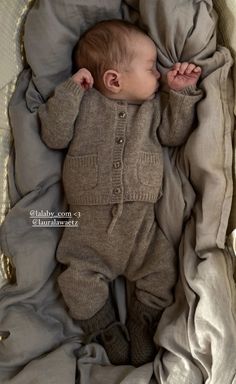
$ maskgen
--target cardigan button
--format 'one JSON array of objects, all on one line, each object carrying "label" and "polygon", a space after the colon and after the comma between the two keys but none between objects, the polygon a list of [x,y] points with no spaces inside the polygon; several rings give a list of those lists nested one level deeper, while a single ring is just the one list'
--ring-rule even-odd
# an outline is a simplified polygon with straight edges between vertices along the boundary
[{"label": "cardigan button", "polygon": [[114,188],[113,191],[114,194],[117,195],[121,193],[121,188],[117,187],[118,188]]},{"label": "cardigan button", "polygon": [[120,112],[118,116],[119,116],[120,119],[125,119],[127,115],[126,116],[126,112],[122,111],[124,112]]},{"label": "cardigan button", "polygon": [[121,137],[117,137],[116,140],[117,145],[118,144],[122,144],[124,141],[125,140]]},{"label": "cardigan button", "polygon": [[117,169],[121,167],[121,162],[120,161],[116,161],[114,162],[113,163],[113,168]]}]

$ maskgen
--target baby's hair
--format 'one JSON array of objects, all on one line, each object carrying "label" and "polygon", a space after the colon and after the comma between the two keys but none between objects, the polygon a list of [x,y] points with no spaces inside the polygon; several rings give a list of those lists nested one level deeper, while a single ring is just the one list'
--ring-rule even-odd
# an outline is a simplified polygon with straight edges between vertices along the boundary
[{"label": "baby's hair", "polygon": [[100,88],[102,84],[102,77],[106,70],[111,69],[119,70],[127,67],[133,59],[134,53],[130,39],[131,36],[138,33],[145,34],[142,30],[135,25],[129,22],[121,20],[114,19],[99,22],[85,32],[81,37],[74,51],[74,57],[76,69],[83,68],[87,68],[91,73],[94,79],[94,83],[95,87]]}]

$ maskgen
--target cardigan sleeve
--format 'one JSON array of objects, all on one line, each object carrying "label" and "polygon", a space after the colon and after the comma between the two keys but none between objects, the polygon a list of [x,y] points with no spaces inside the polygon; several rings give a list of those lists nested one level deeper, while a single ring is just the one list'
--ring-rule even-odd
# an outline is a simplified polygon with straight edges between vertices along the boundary
[{"label": "cardigan sleeve", "polygon": [[160,141],[162,145],[169,146],[178,146],[184,143],[187,139],[189,135],[193,128],[194,122],[196,122],[196,104],[203,96],[203,91],[192,86],[190,86],[179,92],[174,91],[170,89],[169,99],[162,113],[161,120],[157,133]]},{"label": "cardigan sleeve", "polygon": [[41,137],[47,146],[53,149],[61,149],[67,147],[73,136],[74,130],[74,126],[79,110],[80,103],[84,94],[84,90],[71,79],[73,78],[70,78],[56,88],[54,94],[45,104],[42,104],[39,108],[38,114],[41,122]]}]

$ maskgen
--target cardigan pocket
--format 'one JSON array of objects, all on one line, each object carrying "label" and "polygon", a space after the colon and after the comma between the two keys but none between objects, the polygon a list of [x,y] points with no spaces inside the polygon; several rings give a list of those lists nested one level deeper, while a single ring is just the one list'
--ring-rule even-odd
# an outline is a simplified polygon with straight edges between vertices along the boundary
[{"label": "cardigan pocket", "polygon": [[151,187],[160,188],[161,184],[162,184],[163,170],[163,161],[161,153],[155,152],[156,153],[150,152],[140,152],[138,161],[137,170],[138,178],[141,183],[146,186]]},{"label": "cardigan pocket", "polygon": [[88,154],[90,155],[73,156],[67,155],[64,163],[63,172],[63,179],[65,191],[68,196],[68,201],[73,200],[77,192],[87,191],[92,189],[96,187],[98,180],[98,158],[97,154]]}]

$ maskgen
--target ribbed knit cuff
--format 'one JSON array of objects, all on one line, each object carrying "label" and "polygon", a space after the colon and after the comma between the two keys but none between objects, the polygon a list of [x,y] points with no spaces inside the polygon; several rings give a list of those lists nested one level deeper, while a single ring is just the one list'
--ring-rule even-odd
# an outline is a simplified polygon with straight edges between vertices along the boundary
[{"label": "ribbed knit cuff", "polygon": [[79,323],[86,335],[90,335],[90,334],[104,329],[112,323],[116,321],[116,318],[114,309],[110,299],[108,299],[104,306],[91,318],[87,320],[79,320]]},{"label": "ribbed knit cuff", "polygon": [[82,95],[84,93],[84,89],[72,79],[72,77],[70,78],[64,82],[63,86],[65,90],[68,90],[72,92],[75,96]]},{"label": "ribbed knit cuff", "polygon": [[138,318],[142,317],[143,316],[148,315],[154,318],[158,318],[159,316],[163,311],[163,309],[155,308],[145,304],[138,299],[137,300],[134,296],[133,299],[132,298],[130,308],[129,311],[130,315],[135,317]]},{"label": "ribbed knit cuff", "polygon": [[200,95],[202,94],[202,90],[197,88],[195,85],[191,85],[193,86],[189,86],[185,88],[178,92],[179,93],[183,95],[191,95],[195,96]]}]

